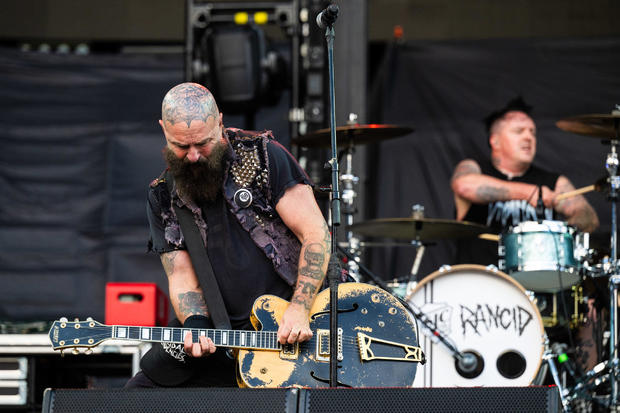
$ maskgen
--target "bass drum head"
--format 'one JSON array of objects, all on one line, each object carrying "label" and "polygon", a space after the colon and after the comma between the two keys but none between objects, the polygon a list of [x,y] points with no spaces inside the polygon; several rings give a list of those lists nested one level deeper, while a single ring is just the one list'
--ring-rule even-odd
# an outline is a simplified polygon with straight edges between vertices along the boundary
[{"label": "bass drum head", "polygon": [[419,366],[413,387],[527,386],[534,380],[540,367],[544,349],[544,328],[539,311],[529,298],[522,286],[501,271],[492,271],[481,265],[457,265],[448,269],[436,271],[422,280],[407,297],[407,301],[420,309],[439,330],[460,352],[469,354],[474,363],[464,367],[458,365],[449,349],[428,331],[420,319],[419,324],[419,342],[428,360],[426,364]]}]

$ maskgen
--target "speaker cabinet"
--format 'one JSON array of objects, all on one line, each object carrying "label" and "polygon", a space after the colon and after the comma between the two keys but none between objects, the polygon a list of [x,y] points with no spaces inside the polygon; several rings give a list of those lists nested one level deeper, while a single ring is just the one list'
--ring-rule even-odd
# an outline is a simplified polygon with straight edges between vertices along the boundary
[{"label": "speaker cabinet", "polygon": [[556,413],[560,411],[558,388],[556,387],[509,387],[449,388],[384,388],[362,389],[310,389],[300,395],[300,412],[311,413],[335,412],[342,413],[379,412],[457,412],[461,413],[500,412],[504,413],[509,412],[519,413],[528,412],[551,412]]},{"label": "speaker cabinet", "polygon": [[298,394],[296,389],[248,389],[226,388],[195,388],[193,389],[166,389],[62,390],[46,389],[43,402],[42,413],[184,413],[208,413],[212,412],[225,413],[261,412],[272,413],[297,413]]}]

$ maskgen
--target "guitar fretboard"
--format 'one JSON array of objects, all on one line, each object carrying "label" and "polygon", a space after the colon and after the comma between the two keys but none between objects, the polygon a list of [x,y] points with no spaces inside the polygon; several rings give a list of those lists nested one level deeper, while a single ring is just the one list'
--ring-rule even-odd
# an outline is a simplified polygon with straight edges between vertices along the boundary
[{"label": "guitar fretboard", "polygon": [[232,330],[210,329],[194,329],[163,327],[121,326],[119,325],[110,326],[112,329],[112,338],[124,340],[138,340],[143,341],[182,344],[187,333],[192,333],[192,342],[199,342],[198,336],[204,336],[210,338],[217,347],[246,348],[270,350],[280,350],[281,346],[277,339],[277,332],[273,331],[248,331]]}]

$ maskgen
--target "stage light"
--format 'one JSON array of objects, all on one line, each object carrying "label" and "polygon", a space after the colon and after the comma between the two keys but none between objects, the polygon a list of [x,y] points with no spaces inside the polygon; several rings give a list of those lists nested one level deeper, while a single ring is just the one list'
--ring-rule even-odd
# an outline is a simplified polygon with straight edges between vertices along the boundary
[{"label": "stage light", "polygon": [[234,20],[235,24],[239,25],[243,25],[247,24],[249,20],[249,16],[248,13],[244,12],[238,12],[234,14]]},{"label": "stage light", "polygon": [[257,24],[266,24],[268,21],[268,16],[267,12],[261,11],[254,13],[254,22]]}]

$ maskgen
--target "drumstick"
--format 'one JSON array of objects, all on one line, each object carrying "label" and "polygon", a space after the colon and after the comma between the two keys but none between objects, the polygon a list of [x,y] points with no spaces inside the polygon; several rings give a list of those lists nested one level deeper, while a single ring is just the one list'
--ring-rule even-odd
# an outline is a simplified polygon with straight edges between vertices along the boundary
[{"label": "drumstick", "polygon": [[479,234],[478,237],[480,239],[492,241],[499,242],[499,235],[495,234],[485,233],[481,233],[483,234]]},{"label": "drumstick", "polygon": [[596,185],[594,184],[571,191],[563,193],[560,194],[556,196],[556,202],[575,196],[596,190]]}]

